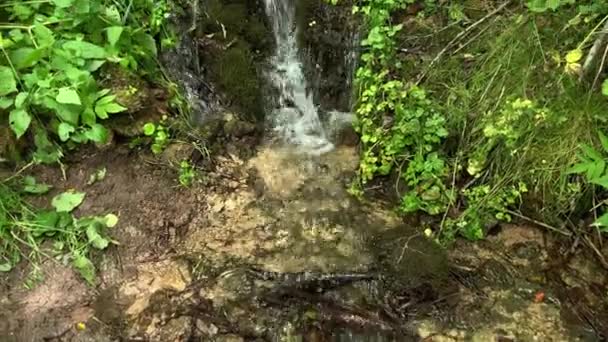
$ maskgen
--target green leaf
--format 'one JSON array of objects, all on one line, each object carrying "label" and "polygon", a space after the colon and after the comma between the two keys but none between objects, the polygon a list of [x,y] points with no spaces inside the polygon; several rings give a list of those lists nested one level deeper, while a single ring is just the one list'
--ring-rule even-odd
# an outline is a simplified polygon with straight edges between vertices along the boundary
[{"label": "green leaf", "polygon": [[12,69],[6,66],[0,66],[0,96],[5,96],[12,93],[17,91],[16,82]]},{"label": "green leaf", "polygon": [[608,96],[608,79],[604,80],[604,81],[602,85],[602,94]]},{"label": "green leaf", "polygon": [[9,115],[9,124],[11,128],[15,134],[17,138],[20,138],[28,129],[31,122],[31,118],[29,114],[23,109],[16,109],[11,111]]},{"label": "green leaf", "polygon": [[109,243],[109,241],[101,236],[98,232],[96,226],[97,225],[93,223],[86,228],[86,233],[88,241],[93,247],[97,249],[102,250],[108,247]]},{"label": "green leaf", "polygon": [[78,270],[82,277],[90,284],[94,284],[95,278],[95,268],[92,262],[86,257],[82,255],[78,254],[74,254],[72,263],[74,267]]},{"label": "green leaf", "polygon": [[601,143],[604,150],[604,151],[608,153],[608,137],[607,137],[600,131],[598,131],[599,138]]},{"label": "green leaf", "polygon": [[88,42],[76,40],[72,40],[74,41],[69,41],[63,44],[63,48],[71,51],[75,53],[77,57],[81,57],[87,59],[106,59],[106,52],[104,48]]},{"label": "green leaf", "polygon": [[54,5],[60,8],[66,8],[70,7],[73,3],[73,0],[53,0],[51,1],[55,4]]},{"label": "green leaf", "polygon": [[106,227],[111,228],[116,226],[119,220],[119,219],[116,215],[112,214],[107,214],[104,218]]},{"label": "green leaf", "polygon": [[102,125],[98,124],[94,124],[85,133],[85,136],[89,139],[97,143],[101,143],[102,144],[107,142],[109,135],[108,130]]},{"label": "green leaf", "polygon": [[116,44],[119,40],[122,33],[124,29],[122,26],[114,26],[106,28],[106,32],[108,41],[111,46],[115,46]]},{"label": "green leaf", "polygon": [[116,103],[109,103],[105,105],[104,106],[104,110],[108,113],[118,113],[123,112],[127,110],[128,109]]},{"label": "green leaf", "polygon": [[593,224],[593,226],[601,227],[600,231],[607,231],[608,223],[608,213],[604,213],[603,215],[596,220]]},{"label": "green leaf", "polygon": [[155,132],[156,131],[156,127],[155,124],[151,123],[146,123],[143,127],[143,131],[144,135],[148,136],[152,136]]},{"label": "green leaf", "polygon": [[43,57],[45,50],[44,48],[36,49],[28,47],[23,48],[17,49],[10,53],[10,57],[13,62],[14,67],[18,70],[28,68],[33,66]]},{"label": "green leaf", "polygon": [[4,109],[3,110],[7,109],[13,105],[14,101],[12,98],[0,98],[0,109]]},{"label": "green leaf", "polygon": [[23,180],[23,185],[24,183],[23,190],[24,192],[34,194],[42,194],[47,193],[50,189],[52,187],[47,184],[42,183],[38,183],[34,177],[30,176],[26,176]]},{"label": "green leaf", "polygon": [[58,195],[53,198],[51,204],[55,208],[57,212],[71,212],[82,203],[85,197],[86,193],[72,191],[68,191]]},{"label": "green leaf", "polygon": [[50,29],[45,26],[38,23],[36,25],[35,23],[33,30],[32,30],[39,45],[43,47],[49,47],[53,45],[55,41],[55,39],[53,33]]},{"label": "green leaf", "polygon": [[[570,64],[575,63],[581,60],[583,56],[583,51],[579,49],[574,49],[576,50],[571,50],[566,56],[566,62]],[[558,0],[557,0],[558,2],[560,1]]]},{"label": "green leaf", "polygon": [[603,157],[600,152],[599,152],[592,147],[588,145],[584,144],[582,144],[581,147],[586,156],[596,161],[598,160],[602,160],[604,158]]},{"label": "green leaf", "polygon": [[0,272],[8,272],[12,270],[13,267],[10,262],[0,263]]},{"label": "green leaf", "polygon": [[143,51],[152,55],[152,56],[156,56],[157,54],[157,50],[156,43],[155,39],[151,36],[147,34],[143,33],[138,33],[134,38],[137,43],[145,50]]},{"label": "green leaf", "polygon": [[59,124],[58,129],[58,135],[61,141],[64,142],[69,140],[71,133],[75,132],[75,128],[70,124],[65,122],[63,122]]},{"label": "green leaf", "polygon": [[18,108],[22,108],[25,102],[29,95],[27,92],[21,92],[16,96],[15,101],[15,107]]},{"label": "green leaf", "polygon": [[55,99],[58,103],[67,104],[81,105],[81,101],[79,96],[77,92],[73,89],[68,87],[64,87],[59,89],[59,92]]}]

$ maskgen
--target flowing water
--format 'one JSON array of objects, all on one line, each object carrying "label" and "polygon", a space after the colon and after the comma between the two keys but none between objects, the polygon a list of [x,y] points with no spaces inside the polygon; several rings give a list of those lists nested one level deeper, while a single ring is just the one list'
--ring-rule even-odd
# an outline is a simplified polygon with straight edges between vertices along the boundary
[{"label": "flowing water", "polygon": [[272,124],[274,128],[286,142],[299,146],[302,151],[312,154],[321,154],[332,150],[334,146],[328,139],[318,114],[318,110],[313,101],[312,94],[308,91],[301,61],[299,57],[297,42],[297,35],[298,31],[295,19],[295,1],[265,0],[265,10],[271,22],[276,42],[276,50],[272,60],[273,68],[269,73],[269,78],[272,83],[279,91],[278,108],[275,108],[272,114]]}]

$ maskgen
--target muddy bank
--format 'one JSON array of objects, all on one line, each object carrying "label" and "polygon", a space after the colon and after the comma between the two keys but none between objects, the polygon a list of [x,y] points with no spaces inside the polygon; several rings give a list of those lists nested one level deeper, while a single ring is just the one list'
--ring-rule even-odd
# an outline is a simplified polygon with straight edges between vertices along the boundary
[{"label": "muddy bank", "polygon": [[[223,341],[276,340],[300,335],[310,341],[336,340],[337,336],[354,336],[349,340],[368,340],[373,336],[383,341],[414,341],[433,335],[433,340],[489,340],[500,337],[504,340],[531,341],[597,340],[606,332],[605,273],[583,254],[556,265],[554,251],[562,247],[532,227],[506,226],[496,235],[479,244],[460,243],[446,251],[439,248],[416,227],[407,226],[392,212],[390,204],[357,202],[344,191],[358,164],[355,150],[345,146],[320,157],[304,157],[287,148],[260,146],[248,160],[230,152],[212,159],[203,174],[205,182],[188,189],[177,187],[176,173],[148,156],[120,147],[114,152],[84,151],[70,161],[65,184],[60,182],[61,170],[41,167],[33,173],[42,180],[57,184],[56,192],[71,188],[87,191],[87,198],[76,215],[115,212],[121,221],[111,234],[119,244],[94,258],[99,270],[97,287],[88,287],[72,269],[50,260],[41,265],[44,277],[31,291],[22,288],[30,270],[24,267],[2,281],[0,336],[6,341],[71,340]],[[86,186],[90,172],[106,166],[108,175],[102,182]]]}]

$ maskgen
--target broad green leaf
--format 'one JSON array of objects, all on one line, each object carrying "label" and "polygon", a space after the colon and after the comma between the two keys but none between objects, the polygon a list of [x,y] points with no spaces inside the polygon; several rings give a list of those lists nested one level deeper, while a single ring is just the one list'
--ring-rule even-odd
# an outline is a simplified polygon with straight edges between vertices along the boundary
[{"label": "broad green leaf", "polygon": [[75,1],[71,0],[52,0],[53,4],[58,7],[61,8],[66,8],[70,7],[73,3]]},{"label": "broad green leaf", "polygon": [[72,191],[68,191],[54,197],[51,202],[52,206],[56,209],[57,212],[71,212],[82,203],[85,197],[85,193]]},{"label": "broad green leaf", "polygon": [[12,69],[6,66],[0,66],[0,96],[5,96],[12,93],[17,91],[16,85],[17,86],[15,78]]},{"label": "broad green leaf", "polygon": [[156,56],[157,54],[157,50],[156,43],[155,39],[151,36],[147,34],[143,33],[138,33],[134,38],[135,41],[140,45],[141,45],[145,52],[152,55],[152,56]]},{"label": "broad green leaf", "polygon": [[85,136],[89,139],[97,143],[102,143],[102,144],[107,142],[109,135],[108,130],[102,125],[98,124],[94,124],[86,131],[85,132]]},{"label": "broad green leaf", "polygon": [[95,278],[95,268],[92,262],[86,257],[82,255],[78,254],[74,254],[72,263],[74,267],[78,270],[82,277],[90,284],[94,284]]},{"label": "broad green leaf", "polygon": [[0,109],[7,109],[12,106],[14,102],[13,98],[0,98]]},{"label": "broad green leaf", "polygon": [[104,104],[104,108],[107,113],[113,113],[111,114],[123,112],[127,110],[128,109],[116,103],[109,103],[105,105]]},{"label": "broad green leaf", "polygon": [[14,67],[19,70],[31,67],[35,65],[44,55],[45,49],[42,48],[36,49],[28,47],[24,47],[10,52],[10,57],[13,62]]},{"label": "broad green leaf", "polygon": [[119,219],[116,215],[112,214],[107,214],[104,218],[106,227],[111,228],[115,227],[117,224],[119,220]]},{"label": "broad green leaf", "polygon": [[55,99],[58,103],[64,104],[68,104],[81,105],[81,101],[79,96],[77,92],[73,89],[68,87],[62,87],[64,88],[60,88],[58,94]]},{"label": "broad green leaf", "polygon": [[591,183],[594,184],[601,186],[606,189],[608,189],[608,175],[604,175],[604,176],[591,179],[587,180]]},{"label": "broad green leaf", "polygon": [[47,193],[50,189],[52,187],[47,184],[42,183],[38,183],[34,177],[30,176],[26,176],[23,180],[23,191],[27,193],[36,194],[42,194]]},{"label": "broad green leaf", "polygon": [[76,40],[72,40],[74,41],[69,41],[63,44],[63,48],[72,51],[76,56],[81,57],[87,59],[106,59],[106,53],[104,48],[88,42]]},{"label": "broad green leaf", "polygon": [[16,108],[22,108],[29,94],[26,92],[20,92],[15,98],[15,103],[14,103]]},{"label": "broad green leaf", "polygon": [[13,266],[12,267],[11,263],[6,262],[4,263],[0,263],[0,272],[8,272],[12,270]]},{"label": "broad green leaf", "polygon": [[93,223],[86,228],[86,233],[88,241],[93,247],[97,249],[102,250],[108,247],[109,243],[109,241],[101,236],[98,232],[96,227],[97,225]]},{"label": "broad green leaf", "polygon": [[602,94],[608,96],[608,79],[604,80],[604,81],[602,85]]},{"label": "broad green leaf", "polygon": [[23,109],[16,109],[11,111],[9,115],[9,124],[11,128],[15,134],[17,138],[20,138],[28,129],[31,122],[31,118],[29,114]]},{"label": "broad green leaf", "polygon": [[92,108],[88,107],[82,112],[81,117],[82,123],[86,125],[91,126],[95,124],[96,122],[96,116]]},{"label": "broad green leaf", "polygon": [[53,45],[55,41],[55,39],[53,33],[50,29],[45,26],[38,23],[36,25],[35,23],[33,30],[32,30],[37,41],[40,46],[45,47],[49,47]]},{"label": "broad green leaf", "polygon": [[69,140],[71,133],[75,132],[75,128],[70,124],[65,122],[63,122],[59,124],[58,128],[58,132],[57,132],[60,139],[60,140],[64,142]]},{"label": "broad green leaf", "polygon": [[151,123],[146,123],[143,127],[143,131],[144,135],[148,136],[152,136],[156,130],[156,128],[155,124]]},{"label": "broad green leaf", "polygon": [[124,29],[122,26],[114,26],[106,28],[106,32],[108,41],[111,46],[115,46],[116,44],[119,40],[122,33]]}]

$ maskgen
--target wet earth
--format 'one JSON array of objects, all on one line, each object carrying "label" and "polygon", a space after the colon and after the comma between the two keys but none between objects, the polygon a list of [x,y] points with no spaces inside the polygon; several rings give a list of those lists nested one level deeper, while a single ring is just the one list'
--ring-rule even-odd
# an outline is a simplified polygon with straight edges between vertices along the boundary
[{"label": "wet earth", "polygon": [[[178,187],[175,172],[150,156],[118,145],[113,151],[84,150],[69,160],[65,183],[60,169],[40,167],[31,171],[41,180],[58,185],[49,196],[71,188],[88,193],[76,215],[115,213],[121,218],[111,235],[119,243],[94,257],[98,270],[96,287],[89,287],[70,267],[49,259],[40,264],[43,277],[31,290],[22,286],[32,272],[31,266],[23,266],[0,281],[0,341],[469,341],[601,341],[608,335],[608,274],[593,257],[578,250],[568,258],[560,258],[571,245],[552,238],[547,232],[526,225],[504,225],[481,243],[459,241],[445,250],[423,235],[422,228],[406,224],[392,211],[393,205],[375,200],[367,202],[356,201],[345,191],[359,163],[356,148],[343,146],[321,156],[306,156],[284,147],[264,145],[251,152],[237,144],[228,146],[223,154],[207,161],[201,182],[190,188]],[[104,180],[87,186],[90,174],[105,166],[108,172]]]}]

